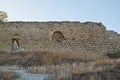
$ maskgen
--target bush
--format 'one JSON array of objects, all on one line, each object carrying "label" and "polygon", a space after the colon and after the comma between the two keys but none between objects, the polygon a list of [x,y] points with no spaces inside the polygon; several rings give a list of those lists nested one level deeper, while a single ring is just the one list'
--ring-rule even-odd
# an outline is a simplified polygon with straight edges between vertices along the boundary
[{"label": "bush", "polygon": [[0,11],[0,22],[6,22],[7,20],[8,15],[7,14],[6,12]]},{"label": "bush", "polygon": [[105,54],[110,58],[115,59],[116,59],[120,58],[120,50],[115,50],[117,51],[110,51]]}]

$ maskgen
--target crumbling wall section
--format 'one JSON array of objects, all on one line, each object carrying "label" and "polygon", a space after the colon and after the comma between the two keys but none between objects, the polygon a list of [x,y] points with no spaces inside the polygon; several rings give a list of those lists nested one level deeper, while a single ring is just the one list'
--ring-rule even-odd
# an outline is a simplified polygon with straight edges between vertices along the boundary
[{"label": "crumbling wall section", "polygon": [[107,31],[105,27],[102,23],[88,22],[83,23],[77,22],[6,22],[4,23],[0,23],[0,51],[11,51],[12,49],[12,40],[15,39],[19,44],[19,50],[32,50],[51,49],[60,49],[69,50],[74,52],[83,53],[103,53],[113,49],[113,50],[120,49],[120,35],[112,31]]}]

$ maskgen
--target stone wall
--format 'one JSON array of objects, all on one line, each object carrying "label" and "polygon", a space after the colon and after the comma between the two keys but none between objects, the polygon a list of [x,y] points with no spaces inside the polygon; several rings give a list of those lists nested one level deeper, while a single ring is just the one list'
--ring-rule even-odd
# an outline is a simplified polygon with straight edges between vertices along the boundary
[{"label": "stone wall", "polygon": [[18,50],[33,50],[50,49],[62,49],[71,51],[75,52],[84,53],[102,53],[112,50],[120,49],[120,35],[115,32],[111,31],[107,31],[105,27],[102,23],[88,22],[83,23],[77,22],[7,22],[3,23],[0,23],[0,51],[9,51],[14,50],[15,44],[14,44],[15,42],[17,47],[15,48],[16,50],[18,46],[19,47]]}]

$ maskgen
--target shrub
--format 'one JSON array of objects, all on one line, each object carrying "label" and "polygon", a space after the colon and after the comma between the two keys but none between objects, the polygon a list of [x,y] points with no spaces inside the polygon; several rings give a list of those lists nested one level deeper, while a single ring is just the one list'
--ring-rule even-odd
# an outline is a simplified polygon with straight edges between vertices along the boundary
[{"label": "shrub", "polygon": [[115,59],[116,59],[120,58],[120,50],[115,50],[117,51],[110,51],[105,54],[110,58]]}]

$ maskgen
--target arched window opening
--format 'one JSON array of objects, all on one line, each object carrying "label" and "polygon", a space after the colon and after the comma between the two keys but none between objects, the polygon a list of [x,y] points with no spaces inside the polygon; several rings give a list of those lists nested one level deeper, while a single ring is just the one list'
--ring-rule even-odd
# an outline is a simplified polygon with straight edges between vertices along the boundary
[{"label": "arched window opening", "polygon": [[58,31],[55,31],[52,36],[52,40],[56,42],[62,42],[64,40],[64,36],[62,32]]}]

